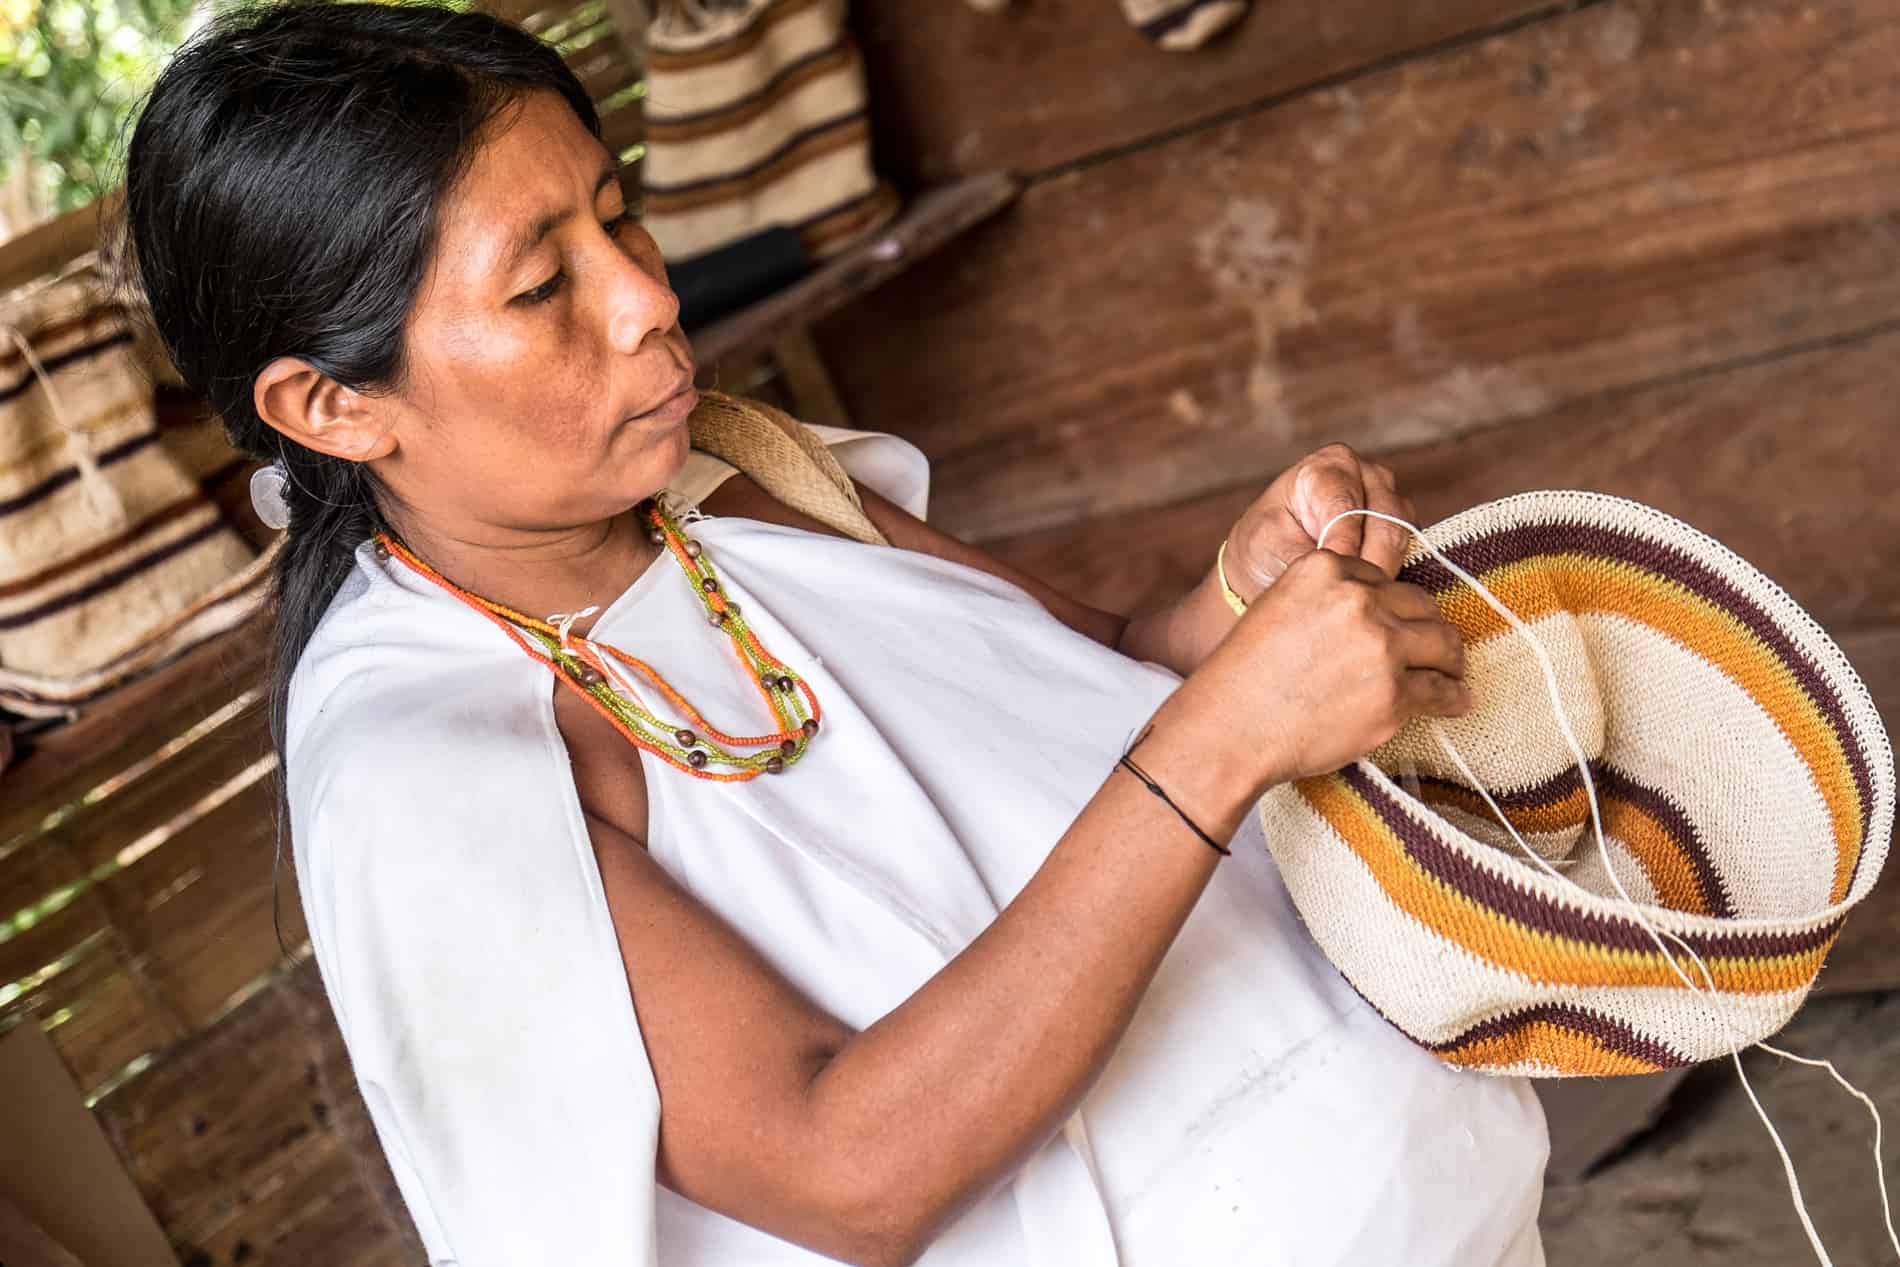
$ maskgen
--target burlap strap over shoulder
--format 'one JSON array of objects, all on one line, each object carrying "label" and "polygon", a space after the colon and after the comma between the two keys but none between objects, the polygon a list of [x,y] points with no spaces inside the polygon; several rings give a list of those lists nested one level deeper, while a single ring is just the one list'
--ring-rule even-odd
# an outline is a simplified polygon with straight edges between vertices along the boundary
[{"label": "burlap strap over shoulder", "polygon": [[691,447],[731,464],[780,502],[856,540],[871,544],[891,544],[866,514],[853,481],[826,445],[798,420],[764,402],[737,399],[715,391],[705,391],[689,420]]}]

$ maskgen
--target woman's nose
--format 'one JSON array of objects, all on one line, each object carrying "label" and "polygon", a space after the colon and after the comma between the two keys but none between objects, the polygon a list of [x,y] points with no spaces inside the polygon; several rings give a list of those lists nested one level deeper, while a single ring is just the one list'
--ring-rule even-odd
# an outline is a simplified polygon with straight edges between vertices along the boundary
[{"label": "woman's nose", "polygon": [[631,354],[637,352],[649,336],[671,330],[677,321],[680,301],[664,280],[658,268],[649,269],[637,251],[633,255],[615,246],[610,264],[608,295],[609,309],[608,318],[610,339],[616,351]]}]

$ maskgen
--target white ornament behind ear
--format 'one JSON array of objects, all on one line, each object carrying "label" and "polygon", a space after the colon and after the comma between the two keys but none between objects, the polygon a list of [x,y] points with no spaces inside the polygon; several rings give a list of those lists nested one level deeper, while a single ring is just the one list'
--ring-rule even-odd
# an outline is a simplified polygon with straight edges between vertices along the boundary
[{"label": "white ornament behind ear", "polygon": [[290,511],[286,494],[288,481],[288,471],[280,459],[258,469],[251,475],[250,494],[253,507],[259,519],[272,530],[284,530],[289,523]]}]

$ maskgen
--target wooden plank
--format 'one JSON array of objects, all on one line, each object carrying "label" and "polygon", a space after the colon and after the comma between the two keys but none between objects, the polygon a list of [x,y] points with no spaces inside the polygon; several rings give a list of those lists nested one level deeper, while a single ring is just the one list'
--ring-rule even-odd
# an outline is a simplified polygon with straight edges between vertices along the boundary
[{"label": "wooden plank", "polygon": [[13,1267],[86,1267],[83,1263],[15,1205],[0,1193],[0,1262]]},{"label": "wooden plank", "polygon": [[1721,6],[1614,0],[1034,184],[1011,213],[817,327],[818,342],[859,425],[900,431],[933,459],[933,521],[967,539],[994,539],[1087,517],[1164,504],[1270,472],[1329,438],[1389,449],[1542,413],[1563,403],[1868,329],[1892,318],[1900,297],[1900,11],[1865,0],[1742,0]]},{"label": "wooden plank", "polygon": [[990,172],[924,194],[913,201],[890,226],[830,260],[799,281],[693,333],[692,346],[700,365],[710,366],[724,357],[779,337],[785,331],[808,326],[889,280],[972,226],[995,214],[1015,198],[1020,183],[1007,173]]},{"label": "wooden plank", "polygon": [[189,812],[194,804],[270,753],[268,721],[261,699],[109,795],[75,812],[50,833],[63,842],[87,872],[114,859],[115,855],[150,832]]},{"label": "wooden plank", "polygon": [[160,1228],[58,1059],[56,1052],[37,1027],[26,1023],[0,1033],[0,1121],[6,1121],[6,1148],[0,1148],[0,1190],[83,1262],[101,1267],[179,1267]]},{"label": "wooden plank", "polygon": [[863,47],[877,127],[878,164],[911,188],[929,187],[990,167],[1033,173],[1130,144],[1528,15],[1556,8],[1519,0],[1429,0],[1397,6],[1375,0],[1284,0],[1258,5],[1234,32],[1187,55],[1161,52],[1097,0],[1041,0],[1011,6],[1001,14],[981,14],[965,4],[918,4],[911,0],[857,0],[851,18]]},{"label": "wooden plank", "polygon": [[111,916],[96,887],[78,892],[67,903],[0,944],[0,987],[21,987],[26,981],[51,974],[57,965],[83,943],[91,939],[110,935]]},{"label": "wooden plank", "polygon": [[[234,994],[284,964],[271,912],[275,789],[266,777],[207,815],[106,883],[121,933],[155,983],[193,1029],[220,1015]],[[295,950],[307,937],[293,870],[287,855],[278,872],[277,914],[285,945]]]},{"label": "wooden plank", "polygon": [[161,1052],[188,1033],[181,1019],[162,1003],[115,938],[96,944],[72,967],[56,976],[37,996],[32,1009],[48,1023],[57,1020],[47,1032],[79,1089],[90,1095],[141,1056]]},{"label": "wooden plank", "polygon": [[95,1111],[184,1262],[414,1264],[422,1260],[403,1229],[395,1226],[373,1188],[363,1182],[319,1071],[323,1042],[306,1028],[281,977],[218,1022],[97,1103]]},{"label": "wooden plank", "polygon": [[0,847],[38,826],[52,812],[72,802],[220,708],[255,682],[268,645],[268,615],[264,613],[210,640],[154,672],[118,690],[71,722],[34,737],[31,747],[5,772],[5,799],[0,802]]},{"label": "wooden plank", "polygon": [[123,198],[122,189],[115,189],[103,199],[66,213],[0,243],[0,294],[59,271],[82,254],[95,250],[99,244],[102,213],[114,214]]}]

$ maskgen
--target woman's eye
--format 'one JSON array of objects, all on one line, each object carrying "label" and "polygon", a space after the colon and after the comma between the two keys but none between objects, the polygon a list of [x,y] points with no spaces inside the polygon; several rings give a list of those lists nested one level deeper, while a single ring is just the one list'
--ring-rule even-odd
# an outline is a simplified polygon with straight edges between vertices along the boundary
[{"label": "woman's eye", "polygon": [[[565,273],[558,271],[543,284],[518,296],[521,301],[528,304],[537,304],[545,302],[557,292],[565,278]],[[616,237],[621,229],[633,219],[631,212],[627,211],[601,223],[603,230],[611,237]]]},{"label": "woman's eye", "polygon": [[518,297],[526,303],[533,304],[544,302],[552,296],[558,289],[560,284],[564,278],[564,272],[557,271],[548,281],[530,291],[524,292]]}]

